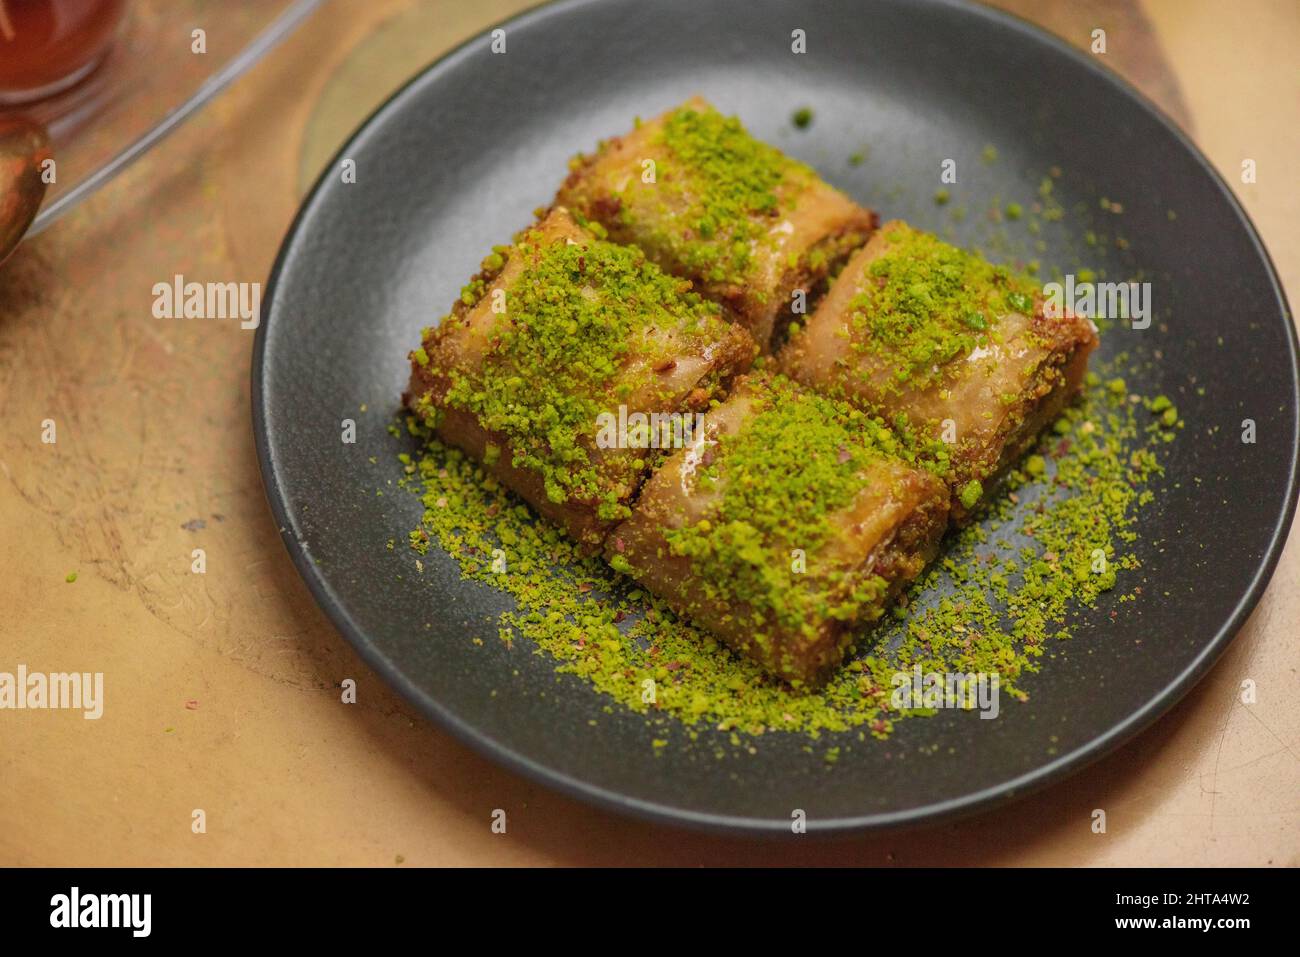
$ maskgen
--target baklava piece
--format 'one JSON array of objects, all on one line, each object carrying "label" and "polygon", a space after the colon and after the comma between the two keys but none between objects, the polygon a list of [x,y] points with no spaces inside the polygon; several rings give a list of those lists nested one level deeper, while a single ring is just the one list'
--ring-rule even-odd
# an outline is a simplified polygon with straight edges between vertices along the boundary
[{"label": "baklava piece", "polygon": [[577,156],[556,201],[586,220],[599,223],[615,241],[637,245],[665,270],[690,279],[702,294],[726,306],[731,317],[747,329],[765,352],[788,319],[797,290],[810,298],[843,261],[869,237],[876,216],[824,182],[811,168],[752,138],[737,119],[725,117],[698,96],[622,136],[602,142],[593,154]]},{"label": "baklava piece", "polygon": [[882,421],[845,404],[803,390],[787,378],[752,376],[742,379],[731,397],[705,415],[705,429],[692,446],[674,453],[646,483],[631,517],[612,532],[604,550],[612,565],[663,598],[669,606],[796,687],[816,686],[840,663],[862,626],[880,617],[902,586],[915,577],[934,554],[947,522],[948,489],[941,479],[906,462],[903,444]]},{"label": "baklava piece", "polygon": [[[424,330],[422,346],[411,353],[412,375],[406,401],[410,408],[445,441],[480,459],[492,474],[584,545],[598,547],[609,527],[630,515],[629,504],[660,451],[660,442],[637,417],[686,415],[705,409],[752,360],[757,350],[747,334],[723,320],[718,306],[691,293],[688,282],[664,273],[638,250],[598,239],[577,225],[564,209],[554,209],[541,222],[519,234],[512,246],[496,247],[440,325]],[[608,424],[630,422],[632,426],[620,434]]]},{"label": "baklava piece", "polygon": [[999,474],[1019,457],[1081,387],[1089,356],[1099,341],[1091,321],[1076,317],[1050,318],[1044,314],[1042,292],[1031,281],[896,220],[883,225],[867,245],[849,261],[803,329],[794,331],[780,357],[782,370],[809,387],[884,416],[887,421],[945,445],[946,473],[953,490],[953,522],[964,524]]}]

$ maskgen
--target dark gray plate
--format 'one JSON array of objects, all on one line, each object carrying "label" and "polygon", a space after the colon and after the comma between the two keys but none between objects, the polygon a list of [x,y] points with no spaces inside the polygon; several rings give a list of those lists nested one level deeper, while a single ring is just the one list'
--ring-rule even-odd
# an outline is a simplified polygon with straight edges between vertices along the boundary
[{"label": "dark gray plate", "polygon": [[[1297,449],[1297,343],[1275,272],[1244,213],[1198,151],[1145,101],[1086,57],[1032,27],[986,9],[936,2],[605,0],[556,3],[506,23],[507,53],[494,55],[484,34],[432,65],[376,112],[338,155],[298,214],[274,267],[252,365],[254,428],[268,497],[293,559],[323,608],[370,665],[429,716],[487,754],[554,786],[617,809],[718,828],[788,831],[793,808],[805,809],[812,830],[865,828],[914,821],[993,804],[1054,780],[1116,747],[1164,712],[1209,669],[1254,606],[1274,567],[1295,507]],[[889,215],[939,230],[953,221],[932,199],[944,157],[959,163],[952,204],[971,208],[956,238],[988,241],[991,197],[1028,203],[1049,166],[1063,167],[1055,192],[1072,214],[1044,232],[1043,268],[1085,265],[1076,240],[1090,222],[1132,244],[1110,261],[1116,277],[1138,266],[1153,283],[1159,322],[1142,332],[1119,328],[1104,339],[1103,350],[1154,359],[1144,391],[1171,395],[1189,424],[1171,448],[1166,489],[1145,519],[1140,550],[1145,600],[1125,605],[1113,623],[1106,602],[1083,618],[1074,640],[1028,682],[1029,703],[1007,702],[997,722],[955,712],[903,723],[889,744],[855,748],[832,771],[796,737],[769,736],[755,756],[717,761],[706,748],[650,748],[653,731],[635,714],[604,715],[605,700],[527,648],[469,642],[490,627],[507,600],[486,586],[462,581],[447,555],[430,554],[423,577],[384,544],[419,524],[418,502],[387,485],[400,474],[386,427],[407,378],[406,355],[493,244],[504,241],[552,196],[571,154],[697,92],[743,117],[754,133],[816,166],[832,182]],[[789,116],[803,104],[816,109],[812,128],[795,132]],[[339,442],[344,417],[359,423],[356,445]],[[356,161],[357,183],[340,183],[341,159]],[[796,27],[807,31],[808,54],[789,51]],[[1257,444],[1239,441],[1244,418],[1256,420]],[[1122,218],[1099,210],[1102,195],[1123,204]],[[865,144],[870,157],[858,167],[847,163]],[[998,148],[997,162],[980,161],[986,143]]]}]

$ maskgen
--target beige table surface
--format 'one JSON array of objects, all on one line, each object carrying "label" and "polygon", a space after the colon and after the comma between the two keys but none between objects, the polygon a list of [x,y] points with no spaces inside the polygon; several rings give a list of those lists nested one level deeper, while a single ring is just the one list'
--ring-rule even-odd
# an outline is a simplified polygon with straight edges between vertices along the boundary
[{"label": "beige table surface", "polygon": [[[336,0],[204,113],[70,218],[22,248],[0,274],[0,668],[104,671],[107,701],[101,721],[61,711],[0,711],[0,864],[358,864],[369,865],[841,863],[874,864],[1299,864],[1300,855],[1300,553],[1294,533],[1271,587],[1229,652],[1193,693],[1135,742],[1080,775],[1003,810],[939,827],[847,840],[746,841],[677,831],[593,810],[490,764],[420,718],[361,663],[315,607],[284,551],[264,499],[250,432],[248,369],[252,336],[229,324],[162,322],[151,317],[152,285],[178,272],[199,280],[263,281],[305,187],[350,129],[400,81],[450,46],[525,5],[517,0]],[[1300,6],[1292,0],[1149,0],[1143,3],[1004,0],[1001,4],[1084,46],[1094,25],[1108,29],[1107,64],[1131,79],[1183,124],[1235,189],[1262,233],[1293,299],[1300,294]],[[340,705],[336,684],[349,676],[358,681],[358,704]],[[1257,160],[1258,183],[1243,186],[1236,175],[1244,158]],[[1245,706],[1236,693],[1246,677],[1257,682],[1258,701]],[[206,549],[208,573],[190,574],[191,549]],[[41,421],[58,422],[58,444],[40,442]],[[1089,829],[1094,807],[1108,811],[1107,834]],[[494,808],[509,812],[506,835],[489,829]],[[192,810],[206,812],[206,833],[192,833]]]}]

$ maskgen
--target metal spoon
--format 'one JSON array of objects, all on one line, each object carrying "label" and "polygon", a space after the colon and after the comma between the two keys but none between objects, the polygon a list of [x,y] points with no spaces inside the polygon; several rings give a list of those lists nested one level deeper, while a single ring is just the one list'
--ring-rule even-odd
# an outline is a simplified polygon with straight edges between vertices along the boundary
[{"label": "metal spoon", "polygon": [[0,113],[0,265],[4,262],[16,247],[40,209],[48,186],[41,166],[51,155],[49,139],[44,127],[27,117]]}]

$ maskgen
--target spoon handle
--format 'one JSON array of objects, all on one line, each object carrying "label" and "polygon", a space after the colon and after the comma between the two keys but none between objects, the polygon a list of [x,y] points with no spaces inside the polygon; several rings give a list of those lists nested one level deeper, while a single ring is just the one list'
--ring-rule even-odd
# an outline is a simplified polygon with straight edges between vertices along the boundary
[{"label": "spoon handle", "polygon": [[258,62],[293,31],[322,4],[325,0],[297,0],[268,26],[242,51],[208,79],[190,98],[168,113],[154,126],[85,179],[53,201],[37,215],[26,235],[34,237],[103,186],[164,138]]}]

